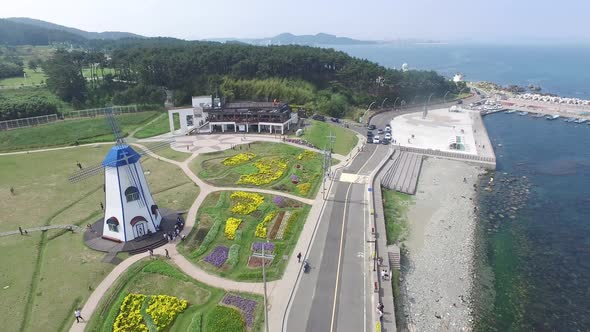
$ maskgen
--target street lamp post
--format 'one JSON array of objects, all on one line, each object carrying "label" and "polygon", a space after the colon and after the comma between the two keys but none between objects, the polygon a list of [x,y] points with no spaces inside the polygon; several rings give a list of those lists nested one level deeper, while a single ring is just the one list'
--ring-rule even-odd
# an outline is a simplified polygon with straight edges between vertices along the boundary
[{"label": "street lamp post", "polygon": [[446,96],[451,92],[449,91],[448,91],[444,94],[443,99],[443,104],[447,103],[446,102]]},{"label": "street lamp post", "polygon": [[397,102],[400,98],[401,97],[396,97],[396,98],[393,105],[394,110],[395,110],[395,106]]},{"label": "street lamp post", "polygon": [[376,102],[375,100],[374,102],[373,102],[368,106],[367,110],[366,110],[361,118],[361,122],[363,122],[367,113],[369,112],[371,108]]},{"label": "street lamp post", "polygon": [[264,298],[264,305],[265,327],[265,332],[269,332],[268,314],[267,297],[267,287],[266,280],[265,267],[265,263],[267,258],[273,259],[275,255],[269,255],[265,254],[265,247],[267,242],[268,244],[268,240],[267,239],[266,243],[262,242],[262,254],[255,253],[251,255],[254,257],[258,257],[262,259],[262,272],[263,276]]},{"label": "street lamp post", "polygon": [[385,98],[382,102],[380,108],[382,109],[384,105],[385,101],[389,98]]},{"label": "street lamp post", "polygon": [[417,97],[419,97],[419,95],[415,95],[415,96],[411,104],[415,104],[416,102]]}]

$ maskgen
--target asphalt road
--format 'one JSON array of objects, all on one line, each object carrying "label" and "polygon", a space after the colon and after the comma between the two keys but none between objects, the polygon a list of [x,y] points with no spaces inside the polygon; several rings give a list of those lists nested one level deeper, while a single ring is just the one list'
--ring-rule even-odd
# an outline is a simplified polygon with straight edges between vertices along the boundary
[{"label": "asphalt road", "polygon": [[[337,331],[347,332],[372,331],[374,326],[371,319],[374,309],[371,300],[372,288],[370,274],[372,270],[371,251],[372,244],[367,242],[370,228],[370,209],[368,205],[368,177],[378,165],[387,153],[389,146],[385,145],[368,144],[349,166],[335,174],[336,179],[329,196],[307,258],[312,268],[310,272],[301,276],[295,291],[287,317],[286,331],[330,332]],[[383,129],[396,115],[419,111],[421,107],[400,112],[387,112],[375,115],[370,122]],[[361,175],[365,183],[351,183],[338,181],[342,172]],[[366,127],[353,127],[357,131],[366,135]],[[471,98],[463,102],[469,103]]]}]

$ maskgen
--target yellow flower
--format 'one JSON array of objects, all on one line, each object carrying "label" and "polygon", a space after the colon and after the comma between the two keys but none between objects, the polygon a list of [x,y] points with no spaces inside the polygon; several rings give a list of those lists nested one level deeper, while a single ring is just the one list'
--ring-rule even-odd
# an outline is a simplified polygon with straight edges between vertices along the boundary
[{"label": "yellow flower", "polygon": [[238,165],[242,163],[246,162],[254,158],[256,154],[250,153],[240,153],[238,154],[227,158],[221,163],[226,166],[231,166]]},{"label": "yellow flower", "polygon": [[243,220],[231,217],[226,220],[225,233],[226,237],[231,240],[235,239],[235,233],[242,221]]}]

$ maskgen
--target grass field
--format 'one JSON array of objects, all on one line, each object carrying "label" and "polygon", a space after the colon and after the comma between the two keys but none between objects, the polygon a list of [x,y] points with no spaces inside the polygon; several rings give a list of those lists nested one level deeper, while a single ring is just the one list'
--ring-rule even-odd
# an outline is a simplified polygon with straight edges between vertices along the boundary
[{"label": "grass field", "polygon": [[[313,153],[308,157],[299,159],[300,155],[306,150],[285,144],[264,142],[250,143],[250,149],[246,143],[234,149],[200,155],[190,162],[190,168],[197,176],[214,185],[223,187],[234,186],[272,189],[304,197],[315,197],[322,178],[321,172],[323,160],[319,154]],[[250,184],[237,184],[241,175],[254,174],[259,171],[254,165],[258,160],[267,164],[274,159],[281,159],[287,163],[287,167],[281,177],[270,183],[257,186]],[[256,156],[249,161],[238,165],[228,166],[223,164],[224,159],[240,153],[252,153]],[[305,183],[310,183],[308,192],[302,192],[298,186]],[[291,175],[297,176],[298,184],[293,183]]]},{"label": "grass field", "polygon": [[405,194],[399,193],[395,191],[382,188],[382,192],[384,203],[384,213],[386,229],[387,245],[390,245],[403,240],[406,235],[407,229],[407,219],[406,214],[408,205],[412,203],[412,196]]},{"label": "grass field", "polygon": [[[193,154],[189,152],[183,152],[177,151],[169,147],[167,147],[162,149],[154,151],[154,153],[165,158],[181,162],[185,160]],[[148,148],[154,147],[158,147],[158,143],[146,142],[142,142],[138,144],[140,144]]]},{"label": "grass field", "polygon": [[[27,236],[15,235],[0,237],[0,249],[3,253],[0,265],[11,269],[0,269],[0,287],[9,287],[2,290],[2,300],[0,306],[0,317],[12,317],[4,323],[3,331],[34,331],[43,330],[60,331],[71,323],[73,307],[84,301],[95,287],[114,266],[103,262],[104,253],[95,252],[84,246],[81,233],[72,233],[61,230],[53,230],[44,232],[32,232]],[[96,147],[83,147],[36,153],[0,156],[0,208],[4,212],[0,222],[0,232],[45,225],[76,224],[83,226],[102,217],[99,203],[104,201],[104,194],[102,190],[103,176],[99,174],[81,183],[69,184],[66,177],[77,169],[76,164],[77,160],[85,167],[97,163],[103,159],[110,146],[101,145]],[[198,194],[198,188],[184,174],[180,169],[165,162],[150,158],[142,158],[142,164],[151,190],[158,205],[162,207],[180,210],[188,209]],[[15,191],[14,196],[10,192],[11,186]]]},{"label": "grass field", "polygon": [[[267,280],[279,279],[282,275],[288,261],[282,258],[284,254],[289,259],[294,259],[293,250],[303,226],[306,221],[310,206],[293,200],[285,199],[279,207],[273,200],[274,196],[264,194],[264,203],[255,211],[248,215],[237,214],[230,211],[231,204],[230,195],[234,192],[224,191],[209,194],[198,211],[196,226],[181,245],[180,249],[183,254],[207,271],[231,279],[245,281],[262,281],[262,267],[248,267],[248,259],[252,253],[251,246],[253,242],[267,241],[266,239],[255,236],[257,225],[266,215],[272,211],[278,212],[283,211],[288,212],[282,220],[286,227],[283,239],[271,239],[273,224],[272,220],[267,226],[267,237],[275,246],[274,253],[275,257],[272,262],[266,266],[266,274]],[[203,260],[218,246],[224,246],[229,248],[235,244],[239,245],[239,257],[233,266],[230,258],[219,268]],[[224,233],[225,222],[230,217],[243,219],[238,229],[242,233],[233,240],[228,239]],[[204,239],[209,232],[213,232],[210,236],[215,235],[212,241],[208,243]],[[213,224],[217,221],[221,226],[217,231]],[[295,216],[287,224],[287,215]],[[281,222],[277,216],[274,222]]]},{"label": "grass field", "polygon": [[[170,327],[165,331],[194,331],[211,332],[216,330],[211,328],[207,329],[208,326],[215,326],[220,323],[215,316],[215,312],[226,291],[203,284],[189,277],[165,261],[159,260],[143,260],[131,266],[129,270],[117,280],[116,284],[103,298],[99,307],[88,323],[87,331],[108,332],[112,331],[114,321],[119,312],[119,308],[125,296],[130,293],[135,293],[147,295],[169,295],[188,301],[190,306],[178,315]],[[258,302],[255,311],[255,318],[250,332],[262,331],[263,315],[262,296],[241,293],[236,295]],[[246,329],[239,327],[231,332],[246,332]]]},{"label": "grass field", "polygon": [[302,137],[317,147],[321,149],[329,146],[329,139],[328,137],[331,131],[335,138],[333,148],[333,152],[342,155],[346,155],[356,146],[358,139],[355,132],[337,125],[331,124],[321,121],[310,120],[312,125],[304,130],[304,134]]},{"label": "grass field", "polygon": [[[0,132],[0,152],[27,150],[50,147],[75,145],[76,141],[80,144],[99,142],[109,142],[114,141],[113,135],[105,117],[99,117],[77,120],[61,121],[36,127],[32,127]],[[159,113],[153,112],[143,112],[122,114],[116,116],[124,136],[125,135],[156,117]]]},{"label": "grass field", "polygon": [[[161,114],[152,122],[142,128],[134,134],[134,137],[141,139],[142,138],[146,138],[155,136],[163,134],[170,132],[168,114]],[[177,117],[174,120],[175,126],[180,127],[179,120]]]}]

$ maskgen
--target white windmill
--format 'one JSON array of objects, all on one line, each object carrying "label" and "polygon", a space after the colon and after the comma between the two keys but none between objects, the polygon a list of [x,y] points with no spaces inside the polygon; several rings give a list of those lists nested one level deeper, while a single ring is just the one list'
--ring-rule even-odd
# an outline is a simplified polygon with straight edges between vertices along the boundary
[{"label": "white windmill", "polygon": [[[118,242],[125,242],[159,231],[162,217],[152,196],[139,159],[147,152],[138,153],[125,143],[118,125],[111,110],[107,114],[107,119],[116,139],[116,145],[112,147],[102,162],[95,166],[80,170],[69,178],[70,182],[77,182],[100,173],[104,170],[105,184],[105,203],[102,238]],[[160,149],[170,145],[170,140],[156,145],[151,150]]]}]

